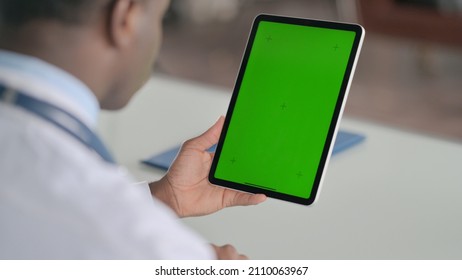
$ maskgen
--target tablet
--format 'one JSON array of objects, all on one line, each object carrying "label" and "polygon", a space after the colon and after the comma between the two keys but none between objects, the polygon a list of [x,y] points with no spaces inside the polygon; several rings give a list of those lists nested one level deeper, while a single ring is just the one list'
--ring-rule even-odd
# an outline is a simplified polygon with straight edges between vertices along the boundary
[{"label": "tablet", "polygon": [[214,184],[229,188],[252,193],[263,193],[270,197],[306,205],[312,204],[318,195],[336,136],[338,125],[343,109],[364,36],[364,31],[361,25],[267,15],[259,15],[254,21],[235,86],[209,175],[209,181]]}]

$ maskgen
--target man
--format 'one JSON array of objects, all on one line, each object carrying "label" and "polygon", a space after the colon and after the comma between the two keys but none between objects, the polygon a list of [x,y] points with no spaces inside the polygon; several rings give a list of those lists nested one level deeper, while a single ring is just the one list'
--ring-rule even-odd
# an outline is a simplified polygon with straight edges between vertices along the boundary
[{"label": "man", "polygon": [[116,259],[169,259],[246,258],[229,245],[221,247],[210,245],[180,223],[176,217],[205,215],[233,205],[254,205],[264,201],[266,196],[240,193],[211,185],[207,180],[212,155],[206,152],[207,148],[216,143],[223,123],[223,118],[201,136],[185,142],[177,159],[170,170],[160,181],[148,184],[153,197],[145,195],[139,186],[134,186],[129,176],[114,163],[110,155],[94,133],[99,108],[114,110],[123,107],[148,78],[161,42],[161,21],[168,4],[168,0],[0,0],[0,259]]}]

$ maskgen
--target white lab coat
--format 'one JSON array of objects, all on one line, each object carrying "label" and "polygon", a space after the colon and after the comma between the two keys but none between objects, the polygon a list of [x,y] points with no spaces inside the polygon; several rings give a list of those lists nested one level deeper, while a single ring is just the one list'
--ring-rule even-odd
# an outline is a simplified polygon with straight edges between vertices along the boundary
[{"label": "white lab coat", "polygon": [[[96,154],[62,130],[22,109],[0,102],[0,259],[203,259],[214,258],[213,251],[206,241],[184,226],[169,208],[149,195],[139,186],[134,186],[133,182],[123,168],[106,163]],[[14,88],[54,104],[70,112],[93,128],[96,121],[89,113],[63,91],[63,87],[41,78],[39,74],[28,72],[24,67],[29,61],[40,70],[54,72],[56,78],[64,77],[77,88],[84,86],[68,74],[48,64],[28,57],[18,56],[24,63],[23,68],[0,65],[0,83]]]}]

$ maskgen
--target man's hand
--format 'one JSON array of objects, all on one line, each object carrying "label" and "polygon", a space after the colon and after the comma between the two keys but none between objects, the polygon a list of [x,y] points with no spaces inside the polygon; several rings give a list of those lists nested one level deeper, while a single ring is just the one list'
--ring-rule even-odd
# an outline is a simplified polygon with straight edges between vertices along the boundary
[{"label": "man's hand", "polygon": [[231,245],[225,245],[220,247],[212,244],[213,249],[214,248],[218,260],[248,260],[248,257],[245,255],[239,254],[235,248]]},{"label": "man's hand", "polygon": [[227,189],[210,184],[208,180],[208,175],[213,157],[213,153],[207,152],[207,149],[217,143],[224,123],[224,118],[220,117],[218,121],[209,129],[203,134],[184,143],[178,155],[166,175],[159,181],[150,184],[151,193],[171,207],[180,217],[197,216],[209,214],[230,206],[237,206],[256,205],[266,200],[266,196],[262,194],[250,194]]}]

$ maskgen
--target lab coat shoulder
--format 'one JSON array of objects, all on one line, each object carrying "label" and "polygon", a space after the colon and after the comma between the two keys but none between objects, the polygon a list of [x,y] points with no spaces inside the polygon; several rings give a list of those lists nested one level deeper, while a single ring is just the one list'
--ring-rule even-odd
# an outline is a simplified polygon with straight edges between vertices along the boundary
[{"label": "lab coat shoulder", "polygon": [[0,113],[0,148],[3,155],[0,160],[0,176],[2,183],[0,189],[0,222],[5,231],[0,238],[0,258],[93,259],[205,259],[214,257],[210,246],[201,238],[182,224],[170,209],[157,200],[149,196],[137,186],[133,185],[130,176],[120,167],[108,164],[102,160],[94,153],[55,127],[24,112],[2,106]]}]

